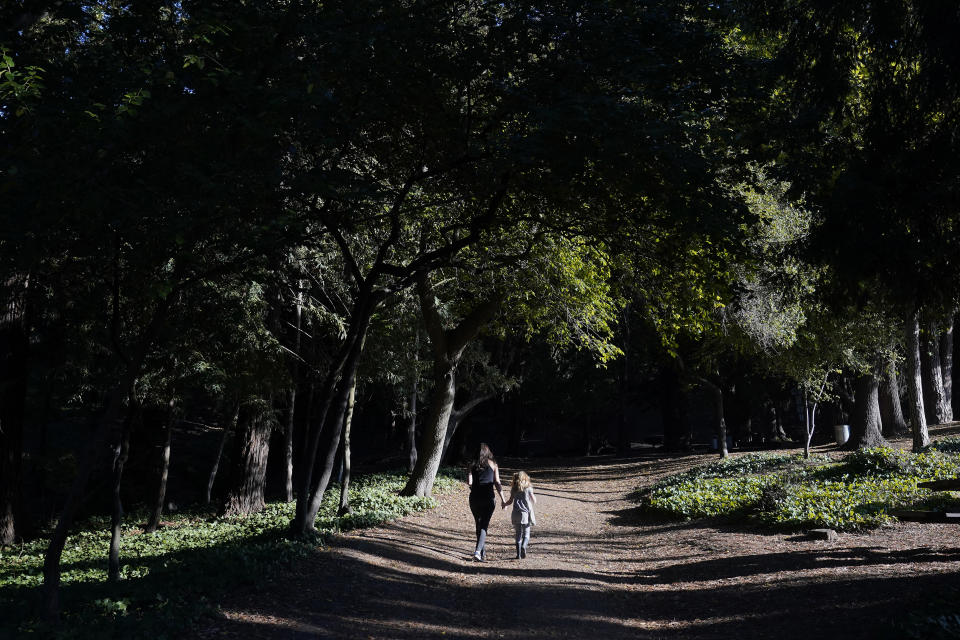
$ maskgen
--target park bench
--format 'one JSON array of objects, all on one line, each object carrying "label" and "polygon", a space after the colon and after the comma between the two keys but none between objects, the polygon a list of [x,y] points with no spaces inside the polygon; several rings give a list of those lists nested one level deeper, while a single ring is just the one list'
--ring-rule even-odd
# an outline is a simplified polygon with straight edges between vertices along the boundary
[{"label": "park bench", "polygon": [[[901,520],[919,521],[926,522],[949,522],[960,523],[960,504],[954,510],[946,511],[893,510],[889,513]],[[960,490],[960,478],[955,478],[918,483],[917,486],[935,491],[943,491]]]}]

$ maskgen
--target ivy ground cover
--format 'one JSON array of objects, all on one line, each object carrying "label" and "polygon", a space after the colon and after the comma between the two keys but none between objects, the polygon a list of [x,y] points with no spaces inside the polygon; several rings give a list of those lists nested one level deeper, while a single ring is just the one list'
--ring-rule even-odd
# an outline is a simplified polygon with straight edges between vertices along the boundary
[{"label": "ivy ground cover", "polygon": [[846,531],[878,527],[896,520],[890,512],[899,509],[941,509],[957,502],[949,493],[935,493],[917,487],[919,482],[960,476],[960,440],[943,440],[918,453],[888,448],[876,448],[852,452],[839,459],[821,455],[805,459],[799,454],[750,454],[707,464],[664,478],[643,492],[644,505],[651,510],[683,518],[719,517],[752,521],[787,529],[826,527]]}]

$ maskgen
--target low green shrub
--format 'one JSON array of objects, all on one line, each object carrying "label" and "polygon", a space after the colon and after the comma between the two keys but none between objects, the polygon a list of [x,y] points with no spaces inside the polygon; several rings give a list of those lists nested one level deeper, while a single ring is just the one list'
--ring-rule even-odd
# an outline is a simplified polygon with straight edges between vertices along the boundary
[{"label": "low green shrub", "polygon": [[876,448],[849,453],[840,463],[823,456],[807,461],[798,456],[754,454],[710,463],[664,479],[656,484],[646,493],[645,504],[650,509],[682,518],[713,517],[743,518],[787,529],[826,527],[842,530],[853,530],[879,526],[893,521],[890,510],[906,508],[941,508],[950,503],[950,497],[916,488],[919,481],[960,476],[960,455],[933,448],[918,454],[886,448]]},{"label": "low green shrub", "polygon": [[[183,629],[213,610],[218,597],[237,585],[251,585],[280,574],[336,532],[380,524],[436,505],[434,498],[399,497],[405,474],[371,474],[356,478],[349,491],[352,513],[338,517],[340,487],[332,485],[325,495],[317,521],[319,536],[316,541],[289,540],[285,536],[296,507],[293,503],[272,503],[259,513],[246,517],[216,518],[212,512],[202,510],[170,515],[170,524],[149,535],[130,524],[123,528],[121,582],[114,584],[107,583],[108,520],[96,517],[78,526],[79,530],[68,538],[61,561],[63,617],[67,623],[53,631],[26,619],[26,614],[38,603],[46,538],[0,549],[0,637],[28,635],[63,638],[140,638],[181,637]],[[436,477],[435,492],[450,491],[460,480],[460,472],[444,468]],[[127,523],[143,522],[143,514],[131,514]]]}]

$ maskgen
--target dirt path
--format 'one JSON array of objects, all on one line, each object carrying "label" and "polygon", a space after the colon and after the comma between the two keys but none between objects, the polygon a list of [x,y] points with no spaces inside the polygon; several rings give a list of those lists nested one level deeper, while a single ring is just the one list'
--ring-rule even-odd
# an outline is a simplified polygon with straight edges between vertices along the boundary
[{"label": "dirt path", "polygon": [[[494,515],[486,563],[472,562],[473,528],[465,489],[442,498],[440,508],[384,526],[339,537],[330,549],[316,554],[289,580],[266,584],[223,605],[223,620],[197,634],[208,637],[317,638],[719,638],[861,638],[898,637],[889,625],[923,600],[955,585],[960,567],[960,529],[953,525],[905,523],[866,535],[844,535],[832,543],[706,523],[656,522],[642,516],[629,495],[637,486],[712,458],[691,456],[679,459],[645,458],[556,464],[527,462],[538,496],[538,526],[533,529],[529,558],[515,561],[508,510]],[[507,478],[514,461],[502,463]]]}]

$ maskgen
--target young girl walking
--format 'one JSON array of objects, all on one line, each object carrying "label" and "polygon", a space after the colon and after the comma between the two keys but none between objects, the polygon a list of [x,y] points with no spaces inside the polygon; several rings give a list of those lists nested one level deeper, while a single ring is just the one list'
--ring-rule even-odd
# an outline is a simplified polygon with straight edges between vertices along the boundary
[{"label": "young girl walking", "polygon": [[516,558],[521,559],[526,557],[529,542],[531,526],[536,524],[534,505],[536,501],[529,475],[522,470],[513,474],[511,485],[511,494],[509,500],[503,503],[503,508],[512,503],[513,508],[511,520],[515,528]]}]

